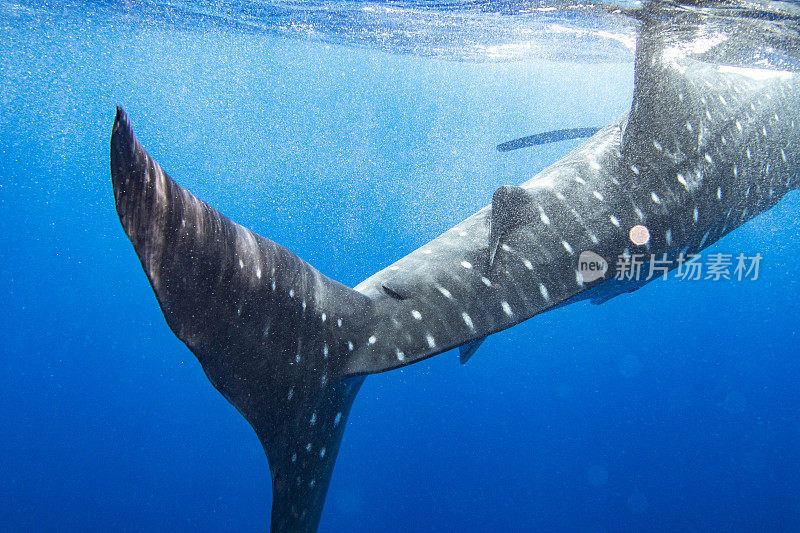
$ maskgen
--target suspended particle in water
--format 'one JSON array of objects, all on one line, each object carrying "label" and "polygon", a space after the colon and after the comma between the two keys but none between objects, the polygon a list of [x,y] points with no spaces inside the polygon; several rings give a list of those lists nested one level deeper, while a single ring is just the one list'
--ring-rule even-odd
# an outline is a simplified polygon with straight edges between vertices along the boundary
[{"label": "suspended particle in water", "polygon": [[638,246],[644,245],[648,243],[650,239],[650,233],[647,227],[642,225],[636,225],[631,228],[629,232],[629,237],[632,243]]}]

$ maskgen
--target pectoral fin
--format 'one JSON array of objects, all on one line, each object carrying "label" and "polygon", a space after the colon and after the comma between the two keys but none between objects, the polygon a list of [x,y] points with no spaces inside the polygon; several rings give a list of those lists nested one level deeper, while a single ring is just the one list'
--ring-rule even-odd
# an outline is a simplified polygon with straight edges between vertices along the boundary
[{"label": "pectoral fin", "polygon": [[574,139],[590,137],[601,129],[592,127],[590,128],[577,128],[553,130],[524,137],[505,142],[497,146],[497,150],[501,152],[506,152],[517,149],[527,147]]}]

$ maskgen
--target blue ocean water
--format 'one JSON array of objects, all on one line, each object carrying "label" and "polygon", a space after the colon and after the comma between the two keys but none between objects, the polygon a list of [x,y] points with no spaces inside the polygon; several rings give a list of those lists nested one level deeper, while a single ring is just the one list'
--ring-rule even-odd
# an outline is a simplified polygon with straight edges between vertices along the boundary
[{"label": "blue ocean water", "polygon": [[[3,39],[0,69],[0,267],[5,296],[0,333],[0,527],[9,531],[130,530],[264,531],[269,519],[270,485],[265,454],[249,425],[208,382],[194,356],[171,333],[117,218],[110,183],[108,145],[115,104],[126,107],[142,143],[175,179],[229,217],[292,250],[325,274],[351,286],[429,240],[486,204],[497,186],[525,181],[578,144],[574,141],[503,154],[493,149],[498,143],[541,130],[609,124],[629,108],[632,90],[632,55],[622,29],[603,53],[577,32],[572,56],[513,45],[521,28],[538,27],[516,9],[481,10],[481,17],[508,17],[480,39],[453,40],[460,26],[448,27],[447,39],[359,39],[294,18],[285,31],[267,31],[237,17],[183,16],[160,5],[5,3],[0,6]],[[366,380],[349,419],[320,527],[320,531],[549,531],[796,530],[800,521],[800,429],[798,325],[799,197],[793,192],[777,207],[739,229],[708,250],[764,256],[758,281],[659,281],[599,306],[583,303],[549,312],[488,339],[465,367],[453,352]],[[393,22],[424,16],[391,10]],[[389,10],[384,4],[360,4],[363,9]]]}]

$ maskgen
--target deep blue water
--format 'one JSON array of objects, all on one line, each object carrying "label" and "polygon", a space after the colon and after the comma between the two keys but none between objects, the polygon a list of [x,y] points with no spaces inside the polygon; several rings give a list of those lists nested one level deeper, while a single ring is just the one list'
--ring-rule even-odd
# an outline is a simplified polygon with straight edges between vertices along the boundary
[{"label": "deep blue water", "polygon": [[[630,107],[633,57],[617,50],[602,60],[455,61],[452,54],[392,54],[382,46],[362,46],[226,27],[189,27],[109,15],[106,9],[69,6],[44,11],[2,3],[0,58],[0,268],[4,296],[0,338],[0,526],[4,530],[259,531],[268,524],[271,491],[265,456],[249,425],[208,382],[195,358],[169,330],[114,209],[109,172],[108,143],[115,104],[124,105],[144,146],[178,182],[238,222],[286,246],[326,274],[351,286],[409,252],[485,205],[498,185],[524,181],[574,147],[577,141],[500,154],[495,144],[542,130],[608,124]],[[707,250],[764,255],[758,281],[659,281],[597,307],[584,303],[547,313],[489,339],[463,368],[455,352],[367,379],[351,413],[321,522],[321,531],[676,531],[792,531],[800,527],[800,362],[798,358],[800,196],[793,192],[779,205]]]}]

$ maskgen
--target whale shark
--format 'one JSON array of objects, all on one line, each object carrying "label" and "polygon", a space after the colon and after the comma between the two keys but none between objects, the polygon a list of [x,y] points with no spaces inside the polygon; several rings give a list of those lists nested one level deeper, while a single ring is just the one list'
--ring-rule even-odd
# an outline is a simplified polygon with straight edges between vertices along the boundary
[{"label": "whale shark", "polygon": [[[366,375],[397,369],[458,347],[464,364],[475,353],[483,339],[548,310],[582,300],[601,303],[620,294],[632,292],[652,280],[620,277],[627,257],[661,258],[670,270],[770,208],[798,184],[800,128],[800,86],[797,73],[744,59],[730,45],[746,27],[739,22],[715,26],[686,13],[647,17],[646,8],[637,31],[632,106],[624,116],[598,131],[577,131],[592,137],[525,183],[498,187],[487,207],[352,288],[328,278],[287,249],[235,223],[176,183],[148,154],[133,133],[130,117],[118,106],[110,142],[110,163],[116,209],[171,330],[194,353],[211,383],[251,424],[268,458],[272,484],[271,531],[316,531],[350,409]],[[589,254],[604,266],[588,275],[580,263]],[[679,25],[678,35],[668,29]]]}]

